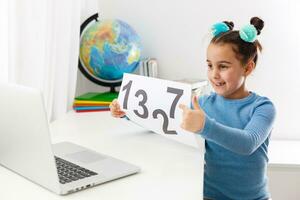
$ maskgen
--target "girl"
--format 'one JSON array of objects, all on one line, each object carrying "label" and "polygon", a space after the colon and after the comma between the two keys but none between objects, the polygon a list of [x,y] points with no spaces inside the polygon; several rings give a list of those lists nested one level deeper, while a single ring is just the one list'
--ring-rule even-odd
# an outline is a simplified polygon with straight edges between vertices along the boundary
[{"label": "girl", "polygon": [[[260,34],[264,25],[263,21],[256,17],[252,17],[250,24],[245,26],[239,31],[233,30],[234,23],[230,22],[224,22],[213,25],[212,29],[213,37],[207,49],[208,78],[215,92],[207,96],[203,96],[198,99],[194,97],[192,103],[193,108],[191,109],[186,105],[179,105],[183,112],[182,128],[200,135],[205,139],[205,146],[204,191],[204,199],[225,200],[229,199],[244,200],[262,200],[270,198],[267,187],[267,181],[266,172],[268,159],[267,152],[270,135],[275,116],[275,110],[274,106],[270,100],[255,93],[248,90],[245,85],[246,79],[254,69],[256,65],[258,50],[263,49],[255,37]],[[116,100],[111,103],[111,114],[115,117],[121,117],[125,116],[125,112],[121,110]]]},{"label": "girl", "polygon": [[204,185],[204,193],[205,199],[225,200],[229,199],[244,200],[242,199],[257,200],[270,198],[267,187],[267,180],[266,173],[268,158],[267,154],[270,135],[275,116],[275,110],[274,106],[270,100],[255,93],[248,90],[245,85],[246,79],[254,69],[256,65],[258,50],[263,49],[255,37],[260,34],[264,25],[263,21],[257,17],[254,17],[250,20],[250,24],[245,26],[239,31],[233,30],[233,22],[226,22],[215,24],[212,29],[214,35],[207,49],[207,63],[208,67],[207,72],[208,78],[215,92],[207,96],[200,97],[199,101],[194,97],[193,104],[194,109],[190,109],[185,105],[179,105],[183,112],[183,120],[181,127],[187,130],[201,135],[206,140],[205,145],[206,149],[205,156]]}]

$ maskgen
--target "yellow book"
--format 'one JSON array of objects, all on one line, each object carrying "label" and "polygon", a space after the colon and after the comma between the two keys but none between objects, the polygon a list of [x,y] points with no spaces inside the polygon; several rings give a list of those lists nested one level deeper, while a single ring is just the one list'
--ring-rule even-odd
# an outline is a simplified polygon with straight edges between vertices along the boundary
[{"label": "yellow book", "polygon": [[111,102],[107,101],[94,101],[80,100],[76,100],[75,99],[74,104],[87,104],[102,105],[110,105]]}]

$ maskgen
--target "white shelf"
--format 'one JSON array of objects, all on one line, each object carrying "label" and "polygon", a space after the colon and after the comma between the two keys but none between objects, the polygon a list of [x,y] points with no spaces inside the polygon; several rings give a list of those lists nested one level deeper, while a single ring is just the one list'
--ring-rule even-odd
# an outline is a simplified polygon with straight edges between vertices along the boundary
[{"label": "white shelf", "polygon": [[299,167],[300,169],[300,140],[272,140],[270,141],[269,150],[269,167]]}]

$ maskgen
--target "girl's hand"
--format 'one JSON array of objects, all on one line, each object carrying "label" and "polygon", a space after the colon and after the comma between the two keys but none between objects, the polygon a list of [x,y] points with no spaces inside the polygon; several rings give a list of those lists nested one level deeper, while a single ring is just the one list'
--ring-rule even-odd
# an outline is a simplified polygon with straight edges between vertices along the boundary
[{"label": "girl's hand", "polygon": [[182,128],[185,130],[196,133],[197,132],[201,131],[203,129],[205,122],[205,114],[203,110],[201,109],[196,96],[194,96],[192,102],[194,109],[191,109],[185,105],[181,104],[180,103],[179,108],[183,110],[183,117],[181,125],[181,129]]},{"label": "girl's hand", "polygon": [[124,117],[126,113],[120,109],[120,106],[117,100],[118,99],[114,99],[110,105],[109,108],[110,106],[110,111],[112,116],[118,118]]}]

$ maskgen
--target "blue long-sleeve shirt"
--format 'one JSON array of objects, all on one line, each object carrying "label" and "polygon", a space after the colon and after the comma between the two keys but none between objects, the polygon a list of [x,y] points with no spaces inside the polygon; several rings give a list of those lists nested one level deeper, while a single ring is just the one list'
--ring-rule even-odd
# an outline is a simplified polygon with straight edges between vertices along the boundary
[{"label": "blue long-sleeve shirt", "polygon": [[275,109],[273,104],[268,98],[259,96],[251,91],[250,96],[240,99],[227,99],[215,93],[199,98],[199,104],[206,114],[204,127],[199,133],[205,140],[205,146],[206,150],[205,155],[204,182],[204,196],[210,198],[217,200],[225,200],[229,199],[244,200],[265,199],[270,197],[267,187],[267,180],[266,173],[268,158],[268,147],[270,135],[275,116]]}]

